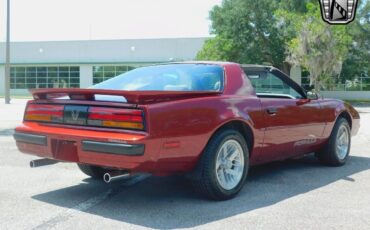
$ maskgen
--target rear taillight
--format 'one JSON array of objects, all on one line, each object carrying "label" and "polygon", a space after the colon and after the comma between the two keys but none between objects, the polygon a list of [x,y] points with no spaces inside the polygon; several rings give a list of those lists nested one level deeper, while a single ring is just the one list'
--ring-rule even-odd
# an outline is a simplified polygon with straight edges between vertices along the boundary
[{"label": "rear taillight", "polygon": [[109,127],[142,130],[144,129],[144,124],[143,113],[141,110],[123,109],[110,108],[94,107],[90,107],[89,109],[87,125]]},{"label": "rear taillight", "polygon": [[51,105],[33,104],[29,104],[26,109],[26,110],[24,118],[25,121],[35,121],[50,122],[54,122],[59,123],[63,122],[63,114],[64,106],[62,105]]},{"label": "rear taillight", "polygon": [[29,121],[44,122],[70,124],[95,126],[104,127],[128,129],[140,130],[144,130],[144,124],[143,111],[141,110],[117,108],[109,108],[89,106],[78,106],[42,104],[29,104],[26,109],[24,120]]}]

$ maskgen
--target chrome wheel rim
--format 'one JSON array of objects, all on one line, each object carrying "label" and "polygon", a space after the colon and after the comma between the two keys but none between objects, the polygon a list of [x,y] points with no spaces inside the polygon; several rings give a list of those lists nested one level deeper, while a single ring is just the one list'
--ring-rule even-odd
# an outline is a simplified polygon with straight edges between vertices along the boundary
[{"label": "chrome wheel rim", "polygon": [[228,140],[223,143],[217,154],[216,165],[215,169],[216,171],[216,176],[219,184],[222,188],[226,190],[230,190],[236,187],[242,179],[244,170],[244,157],[243,150],[239,142],[235,140]]},{"label": "chrome wheel rim", "polygon": [[346,126],[342,125],[339,129],[337,134],[336,145],[337,155],[340,160],[343,160],[347,155],[349,148],[350,136],[348,128]]}]

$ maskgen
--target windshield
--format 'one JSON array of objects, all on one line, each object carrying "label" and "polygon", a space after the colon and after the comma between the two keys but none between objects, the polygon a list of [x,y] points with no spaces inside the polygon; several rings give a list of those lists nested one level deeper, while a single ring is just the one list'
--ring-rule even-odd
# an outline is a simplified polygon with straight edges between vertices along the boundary
[{"label": "windshield", "polygon": [[109,89],[135,91],[146,91],[150,90],[161,91],[220,91],[223,86],[223,68],[217,65],[195,64],[169,64],[167,65],[162,65],[138,68],[128,72],[124,73],[106,81],[100,83],[92,87],[96,89]]}]

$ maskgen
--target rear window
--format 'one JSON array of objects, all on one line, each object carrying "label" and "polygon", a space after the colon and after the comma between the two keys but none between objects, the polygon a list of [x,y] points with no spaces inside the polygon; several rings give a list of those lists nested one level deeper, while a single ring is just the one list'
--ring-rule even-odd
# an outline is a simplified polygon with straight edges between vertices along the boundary
[{"label": "rear window", "polygon": [[127,91],[146,91],[150,90],[161,91],[220,91],[223,87],[223,80],[224,72],[222,67],[216,65],[196,64],[169,64],[167,65],[161,65],[138,68],[128,72],[124,73],[106,81],[100,83],[92,87],[96,89],[129,90]]}]

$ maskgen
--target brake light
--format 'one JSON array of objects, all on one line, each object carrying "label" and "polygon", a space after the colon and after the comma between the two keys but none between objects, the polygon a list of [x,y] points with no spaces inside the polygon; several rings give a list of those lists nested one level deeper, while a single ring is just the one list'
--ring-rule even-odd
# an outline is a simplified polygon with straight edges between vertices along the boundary
[{"label": "brake light", "polygon": [[60,105],[54,105],[34,104],[29,104],[26,109],[25,115],[24,118],[25,121],[36,121],[51,122],[55,122],[59,123],[63,122],[63,112],[64,106]]},{"label": "brake light", "polygon": [[90,107],[88,115],[88,122],[87,120],[88,125],[108,127],[123,128],[142,130],[144,129],[143,111],[139,110],[125,109],[108,108],[94,107]]},{"label": "brake light", "polygon": [[29,104],[26,109],[24,120],[29,121],[44,122],[69,124],[86,125],[116,128],[122,128],[140,130],[144,130],[144,124],[143,111],[132,109],[115,108],[91,107],[85,106],[86,107],[85,113],[82,113],[81,107],[85,107],[83,106],[71,106],[44,104]]}]

